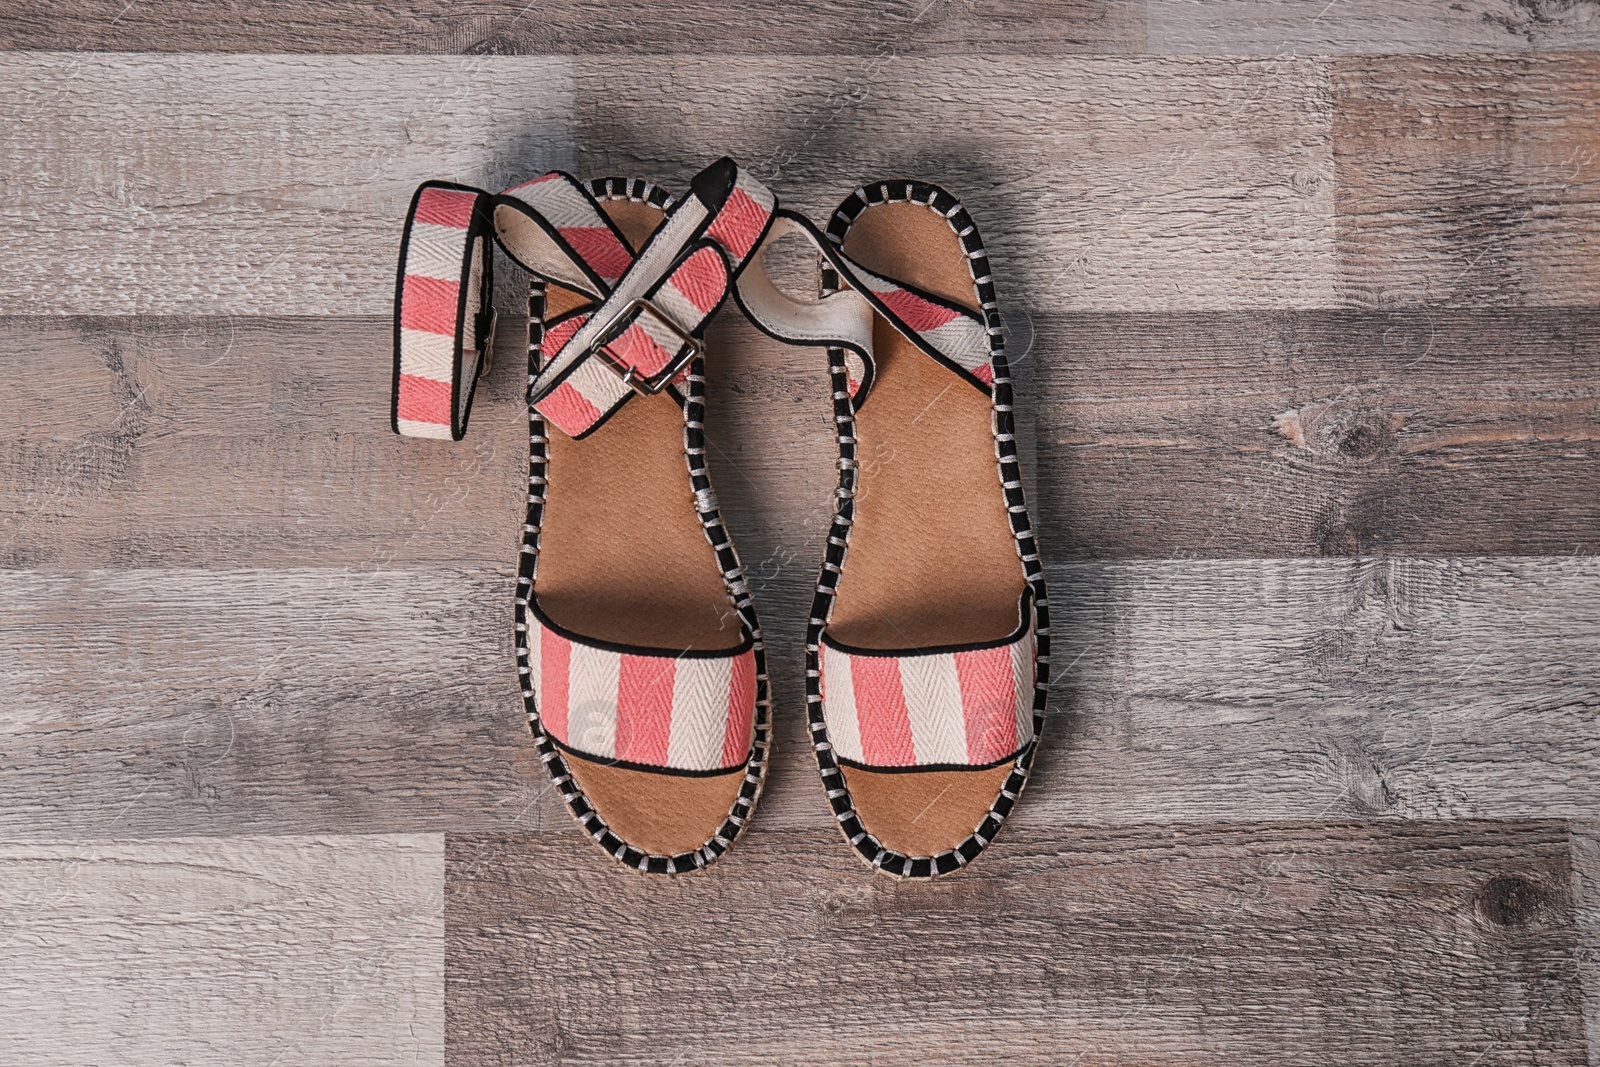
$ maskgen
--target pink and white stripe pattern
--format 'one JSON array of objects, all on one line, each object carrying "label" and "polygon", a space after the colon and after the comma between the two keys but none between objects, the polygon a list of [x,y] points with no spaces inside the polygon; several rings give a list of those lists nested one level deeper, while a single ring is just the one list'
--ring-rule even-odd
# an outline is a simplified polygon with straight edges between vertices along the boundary
[{"label": "pink and white stripe pattern", "polygon": [[1002,644],[950,652],[879,654],[845,650],[823,636],[820,661],[823,712],[829,740],[838,758],[869,767],[994,764],[1015,754],[1033,738],[1034,636],[1031,622],[1018,636]]},{"label": "pink and white stripe pattern", "polygon": [[[471,235],[471,223],[479,193],[439,187],[425,187],[417,198],[404,255],[399,303],[398,372],[395,412],[396,430],[407,436],[452,440],[452,415],[457,401],[453,393],[453,370],[460,346],[468,342],[464,335],[465,325],[474,322],[480,309],[482,266],[486,252],[483,235]],[[469,239],[473,245],[468,277],[462,277]],[[467,286],[465,313],[461,313],[461,287]]]},{"label": "pink and white stripe pattern", "polygon": [[[538,413],[571,437],[583,433],[633,392],[611,363],[591,358],[581,362],[557,387],[534,405]],[[702,246],[683,260],[651,298],[652,304],[687,329],[698,328],[722,300],[730,281],[725,261],[714,249]],[[683,342],[652,315],[638,315],[629,326],[606,345],[608,352],[644,377],[656,375],[674,358]],[[589,318],[589,313],[580,313],[551,326],[545,332],[541,355],[547,360],[556,357]]]},{"label": "pink and white stripe pattern", "polygon": [[[686,332],[698,330],[723,299],[731,282],[729,266],[737,270],[757,242],[776,206],[775,197],[759,183],[740,171],[726,201],[707,226],[703,237],[723,250],[702,245],[677,261],[666,279],[648,295],[652,305]],[[634,254],[621,244],[599,216],[595,202],[563,175],[556,173],[507,191],[539,213],[602,281],[607,294],[635,262]],[[587,358],[534,405],[538,413],[569,436],[581,435],[634,394],[613,363]],[[644,377],[654,376],[671,363],[683,346],[681,339],[653,315],[636,313],[628,326],[605,346],[615,360]],[[545,331],[541,354],[549,363],[589,320],[588,312],[555,323]],[[550,258],[546,249],[509,249],[524,266],[561,281],[558,264],[541,265],[540,257]],[[568,274],[582,273],[566,264]],[[509,234],[501,232],[502,243],[507,243]],[[592,283],[576,287],[593,290]]]},{"label": "pink and white stripe pattern", "polygon": [[851,261],[850,266],[865,286],[892,314],[901,328],[914,334],[935,351],[989,386],[993,384],[992,355],[988,332],[982,320],[970,311],[958,310],[930,300],[894,281],[876,274]]},{"label": "pink and white stripe pattern", "polygon": [[[618,237],[591,196],[564,173],[553,172],[506,190],[502,196],[522,202],[546,221],[577,256],[608,287],[615,284],[633,262],[633,253]],[[540,240],[541,235],[523,234],[510,251],[525,267],[553,280],[599,297],[603,296],[565,250],[552,241]],[[501,232],[502,243],[512,244],[509,233]]]},{"label": "pink and white stripe pattern", "polygon": [[603,649],[563,636],[529,615],[528,660],[539,719],[545,732],[567,748],[593,758],[690,771],[717,771],[741,766],[746,760],[752,743],[756,693],[755,655],[753,649],[720,656],[632,654]]}]

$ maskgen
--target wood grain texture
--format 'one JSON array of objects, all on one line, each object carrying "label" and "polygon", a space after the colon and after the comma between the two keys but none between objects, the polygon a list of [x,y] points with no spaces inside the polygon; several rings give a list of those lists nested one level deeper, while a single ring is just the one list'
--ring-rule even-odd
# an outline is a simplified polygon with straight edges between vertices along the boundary
[{"label": "wood grain texture", "polygon": [[585,846],[509,835],[447,837],[447,1052],[451,1064],[1055,1064],[1317,1064],[1586,1063],[1566,834],[1559,823],[1444,823],[1440,824],[1079,829],[1013,835],[972,869],[935,885],[890,882],[854,862],[832,831],[754,833],[723,865],[665,886],[593,861]]},{"label": "wood grain texture", "polygon": [[773,0],[733,5],[686,0],[653,3],[637,17],[621,17],[614,6],[592,0],[557,0],[530,5],[523,0],[478,0],[474,3],[301,0],[269,0],[244,7],[226,0],[146,0],[130,7],[101,0],[75,0],[57,5],[27,0],[14,4],[0,33],[0,48],[172,52],[565,54],[586,56],[620,52],[649,54],[772,53],[850,57],[901,54],[969,54],[975,50],[1039,53],[1138,50],[1145,22],[1138,3],[1119,0],[1053,0],[1048,5],[1016,0],[892,0],[866,8],[839,0],[815,0],[802,4]]},{"label": "wood grain texture", "polygon": [[1238,54],[1572,50],[1600,46],[1600,16],[1583,0],[1292,0],[1288,2],[1159,0],[1055,0],[1049,3],[984,0],[897,0],[865,8],[832,0],[724,5],[691,0],[651,4],[648,19],[618,19],[614,8],[589,0],[560,0],[529,7],[520,0],[483,0],[467,6],[433,0],[404,4],[370,0],[342,5],[325,0],[270,0],[244,8],[227,0],[144,0],[130,7],[119,0],[73,0],[52,4],[32,0],[13,4],[0,31],[0,48],[173,52],[560,54],[699,54],[717,52],[853,57],[880,55],[965,55],[981,52],[1033,55],[1128,52]]},{"label": "wood grain texture", "polygon": [[0,158],[6,159],[4,197],[10,219],[0,252],[12,266],[0,278],[0,305],[9,313],[385,314],[392,303],[400,225],[416,185],[429,177],[488,182],[496,187],[571,162],[572,63],[562,58],[434,57],[153,56],[0,53]]},{"label": "wood grain texture", "polygon": [[394,255],[408,197],[419,180],[438,177],[497,187],[565,164],[584,174],[640,174],[681,187],[696,168],[729,151],[794,204],[823,218],[861,181],[906,174],[944,183],[968,201],[988,238],[1010,304],[1063,310],[1326,306],[1333,298],[1332,98],[1324,61],[1097,57],[1050,60],[876,58],[856,64],[796,58],[778,67],[762,57],[588,59],[577,82],[572,61],[556,57],[415,57],[0,54],[0,111],[17,116],[0,134],[9,174],[8,207],[29,222],[0,239],[12,268],[0,282],[0,307],[12,313],[329,315],[382,314],[392,300]]},{"label": "wood grain texture", "polygon": [[[1033,311],[1318,307],[1334,300],[1332,127],[1333,97],[1325,60],[1301,58],[1257,59],[1226,57],[898,58],[854,65],[799,58],[777,65],[762,57],[680,57],[590,61],[578,69],[579,166],[587,173],[656,173],[680,186],[706,159],[730,153],[775,187],[791,206],[824,220],[862,182],[911,176],[945,185],[968,205],[988,245],[1002,299]],[[671,100],[675,122],[661,122],[662,99]]]},{"label": "wood grain texture", "polygon": [[1577,962],[1585,996],[1585,1013],[1591,1067],[1600,1066],[1600,821],[1590,818],[1576,821],[1571,827],[1572,856],[1574,871],[1575,904],[1578,938]]},{"label": "wood grain texture", "polygon": [[352,1063],[387,1065],[439,1064],[443,1057],[443,842],[438,836],[414,836],[82,842],[71,844],[0,844],[0,986],[7,988],[7,1009],[0,1017],[0,1060],[36,1067],[108,1063],[153,1066],[179,1063],[309,1065]]},{"label": "wood grain texture", "polygon": [[1093,557],[1343,555],[1594,554],[1600,545],[1600,315],[1591,310],[1398,308],[1385,311],[1063,316],[1033,321],[1040,491],[1036,509],[1047,549],[1055,556]]},{"label": "wood grain texture", "polygon": [[1333,61],[1340,300],[1367,306],[1593,305],[1600,302],[1600,95],[1600,53],[1553,57],[1360,57]]},{"label": "wood grain texture", "polygon": [[1600,47],[1600,15],[1591,2],[1560,0],[1314,0],[1226,0],[1195,3],[1190,0],[1149,0],[1146,5],[1148,51],[1215,54],[1519,52],[1589,50]]},{"label": "wood grain texture", "polygon": [[[1578,309],[1413,310],[1370,312],[1215,313],[1012,317],[1025,411],[1036,414],[1040,442],[1035,514],[1052,559],[1344,555],[1593,554],[1600,545],[1600,313]],[[519,325],[510,315],[466,440],[456,446],[399,439],[387,430],[390,327],[385,319],[255,319],[236,317],[0,320],[0,339],[19,375],[0,400],[0,561],[6,567],[213,566],[509,565],[520,520],[526,460]],[[718,489],[741,524],[741,547],[753,577],[811,556],[830,514],[834,454],[821,352],[770,343],[730,312],[713,327],[710,438]]]},{"label": "wood grain texture", "polygon": [[[1014,823],[1041,832],[1067,824],[1174,821],[1583,817],[1600,808],[1600,691],[1592,665],[1600,655],[1600,566],[1592,559],[1208,561],[1057,565],[1050,571],[1056,656],[1051,713],[1035,779]],[[0,744],[0,836],[25,839],[244,833],[513,829],[577,839],[537,760],[521,717],[508,624],[513,583],[509,571],[383,568],[255,571],[182,569],[0,574],[0,657],[7,694]],[[775,677],[777,754],[758,826],[812,828],[830,824],[803,728],[801,633],[815,561],[809,554],[756,581]]]}]

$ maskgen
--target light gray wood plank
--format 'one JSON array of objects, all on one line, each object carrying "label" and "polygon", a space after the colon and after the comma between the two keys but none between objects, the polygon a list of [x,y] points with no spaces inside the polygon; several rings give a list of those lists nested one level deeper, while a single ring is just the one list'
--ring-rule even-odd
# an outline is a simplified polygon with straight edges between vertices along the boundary
[{"label": "light gray wood plank", "polygon": [[1014,0],[893,0],[868,7],[832,0],[793,3],[771,0],[734,5],[685,0],[652,4],[648,20],[617,19],[614,9],[593,0],[557,0],[529,9],[523,0],[482,0],[467,7],[436,0],[401,5],[332,3],[328,0],[265,0],[244,10],[224,0],[145,0],[130,6],[119,0],[17,1],[0,29],[0,48],[175,52],[557,54],[700,54],[711,52],[837,56],[847,61],[889,55],[1124,53],[1262,54],[1364,52],[1500,52],[1586,49],[1600,44],[1600,22],[1585,3],[1504,3],[1493,0],[1207,0],[1147,0],[1058,0],[1047,5]]},{"label": "light gray wood plank", "polygon": [[752,830],[736,852],[712,870],[661,884],[603,862],[589,845],[505,835],[447,837],[447,1051],[452,1064],[1059,1064],[1227,1062],[1233,1064],[1585,1064],[1582,1003],[1576,968],[1568,841],[1562,824],[1466,823],[1069,829],[1013,834],[972,867],[939,884],[895,883],[855,862],[835,832]]},{"label": "light gray wood plank", "polygon": [[1046,6],[1021,0],[891,0],[866,7],[843,0],[769,0],[733,5],[691,0],[652,2],[647,18],[619,18],[615,7],[593,0],[556,0],[531,7],[523,0],[480,0],[470,5],[438,0],[392,4],[381,1],[356,4],[317,0],[266,0],[243,10],[227,0],[146,0],[134,5],[96,0],[49,3],[19,0],[0,29],[0,49],[68,48],[123,51],[468,53],[473,54],[676,54],[712,52],[810,54],[854,59],[892,54],[970,54],[974,51],[1041,53],[1138,50],[1145,20],[1140,3],[1117,0],[1058,0]]},{"label": "light gray wood plank", "polygon": [[1600,298],[1600,111],[1600,54],[1496,57],[1452,56],[1347,57],[1334,60],[1339,282],[1340,301],[1384,308],[1419,304],[1474,307],[1493,305],[1596,305]]},{"label": "light gray wood plank", "polygon": [[[1051,567],[1055,695],[1034,782],[1013,820],[1024,829],[1163,821],[1585,817],[1600,808],[1596,660],[1600,655],[1600,565],[1592,558],[1557,559],[1193,561],[1064,564]],[[232,833],[495,829],[575,836],[525,733],[511,650],[511,553],[504,569],[142,570],[0,574],[0,672],[6,691],[0,737],[0,835],[25,838]],[[758,821],[767,827],[823,827],[830,822],[803,729],[801,632],[817,555],[797,550],[755,576],[775,684],[778,756]]]},{"label": "light gray wood plank", "polygon": [[1498,0],[1264,0],[1146,0],[1147,49],[1154,52],[1221,54],[1511,52],[1584,50],[1600,47],[1600,20],[1589,5],[1580,3],[1509,3]]},{"label": "light gray wood plank", "polygon": [[0,299],[9,311],[35,313],[382,314],[392,299],[392,264],[407,196],[420,179],[438,177],[498,186],[574,161],[582,174],[625,173],[681,184],[698,167],[730,151],[792,203],[824,217],[858,182],[903,174],[942,182],[968,201],[994,250],[1006,299],[1014,306],[1079,309],[1325,306],[1333,297],[1332,100],[1325,61],[1098,57],[1051,60],[921,59],[891,55],[851,68],[834,60],[745,57],[588,58],[575,85],[572,61],[548,57],[327,57],[11,54],[0,56],[0,109],[17,117],[0,132],[0,149],[10,161],[12,209],[29,225],[10,229]]},{"label": "light gray wood plank", "polygon": [[313,837],[0,844],[0,985],[7,989],[7,1009],[0,1017],[0,1059],[13,1064],[71,1067],[86,1064],[168,1065],[173,1063],[311,1065],[350,1063],[407,1066],[443,1063],[443,842],[437,835]]},{"label": "light gray wood plank", "polygon": [[0,306],[13,313],[385,314],[392,303],[400,224],[415,186],[429,177],[499,185],[572,161],[572,63],[562,58],[339,56],[150,56],[83,53],[0,53],[0,157],[7,159],[5,193],[10,224],[0,248],[9,268],[0,279]]},{"label": "light gray wood plank", "polygon": [[[1010,306],[1054,311],[1328,306],[1333,299],[1332,93],[1325,60],[1218,57],[923,58],[890,56],[860,69],[820,60],[679,56],[585,62],[578,72],[579,164],[587,172],[659,174],[679,185],[707,160],[727,152],[773,183],[790,204],[822,220],[861,182],[910,177],[942,183],[969,206],[989,246],[1002,299]],[[676,122],[660,122],[661,99],[671,99]]]}]

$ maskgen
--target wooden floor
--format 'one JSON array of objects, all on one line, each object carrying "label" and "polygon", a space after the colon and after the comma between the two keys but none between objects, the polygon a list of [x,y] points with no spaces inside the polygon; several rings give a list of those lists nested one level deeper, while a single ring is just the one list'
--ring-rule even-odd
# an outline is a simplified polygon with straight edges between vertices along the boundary
[{"label": "wooden floor", "polygon": [[[7,371],[0,400],[0,1064],[636,1064],[1600,1064],[1600,8],[1590,0],[1146,0],[669,3],[629,9],[582,0],[333,4],[331,0],[11,0],[0,20],[0,327]],[[510,613],[526,454],[514,320],[461,445],[399,440],[387,430],[393,257],[409,192],[427,177],[498,187],[554,168],[682,182],[725,151],[818,219],[861,180],[934,179],[965,199],[986,235],[1025,389],[1036,509],[1056,608],[1054,701],[1035,779],[1011,826],[977,866],[931,886],[872,878],[836,837],[802,735],[801,627],[831,502],[830,422],[821,354],[773,346],[729,313],[714,324],[710,437],[717,481],[768,627],[777,704],[775,775],[750,835],[708,874],[663,883],[615,868],[575,831],[533,755],[515,688]]]}]

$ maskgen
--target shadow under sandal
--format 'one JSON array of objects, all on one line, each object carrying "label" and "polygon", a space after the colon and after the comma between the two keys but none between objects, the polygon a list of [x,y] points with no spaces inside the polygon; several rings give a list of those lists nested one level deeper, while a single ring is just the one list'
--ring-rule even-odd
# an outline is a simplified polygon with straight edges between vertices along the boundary
[{"label": "shadow under sandal", "polygon": [[1025,785],[1042,725],[1047,683],[1048,619],[1042,570],[1025,503],[1014,434],[1011,390],[988,258],[968,212],[946,191],[925,183],[894,181],[865,186],[840,205],[823,240],[804,219],[782,211],[771,240],[796,232],[818,244],[824,256],[822,297],[808,309],[781,307],[782,297],[759,269],[740,279],[739,298],[755,322],[788,341],[828,334],[840,457],[838,503],[807,634],[809,720],[815,754],[835,819],[860,857],[879,870],[902,877],[933,877],[964,867],[994,838]]},{"label": "shadow under sandal", "polygon": [[[581,827],[614,859],[637,871],[671,874],[700,869],[724,854],[747,824],[762,790],[769,749],[769,702],[760,630],[738,558],[722,524],[704,460],[704,328],[770,223],[774,198],[724,159],[695,177],[690,195],[678,202],[642,180],[602,179],[586,183],[556,172],[496,195],[432,182],[419,191],[402,256],[397,333],[397,430],[404,427],[412,350],[443,342],[415,335],[426,300],[439,303],[437,319],[454,330],[458,364],[463,325],[491,294],[471,264],[481,228],[530,274],[530,479],[516,602],[517,658],[529,722],[546,767]],[[439,381],[460,393],[460,369],[435,367]],[[439,296],[427,270],[458,284]],[[449,425],[454,400],[431,411]],[[426,264],[424,239],[439,245]]]}]

